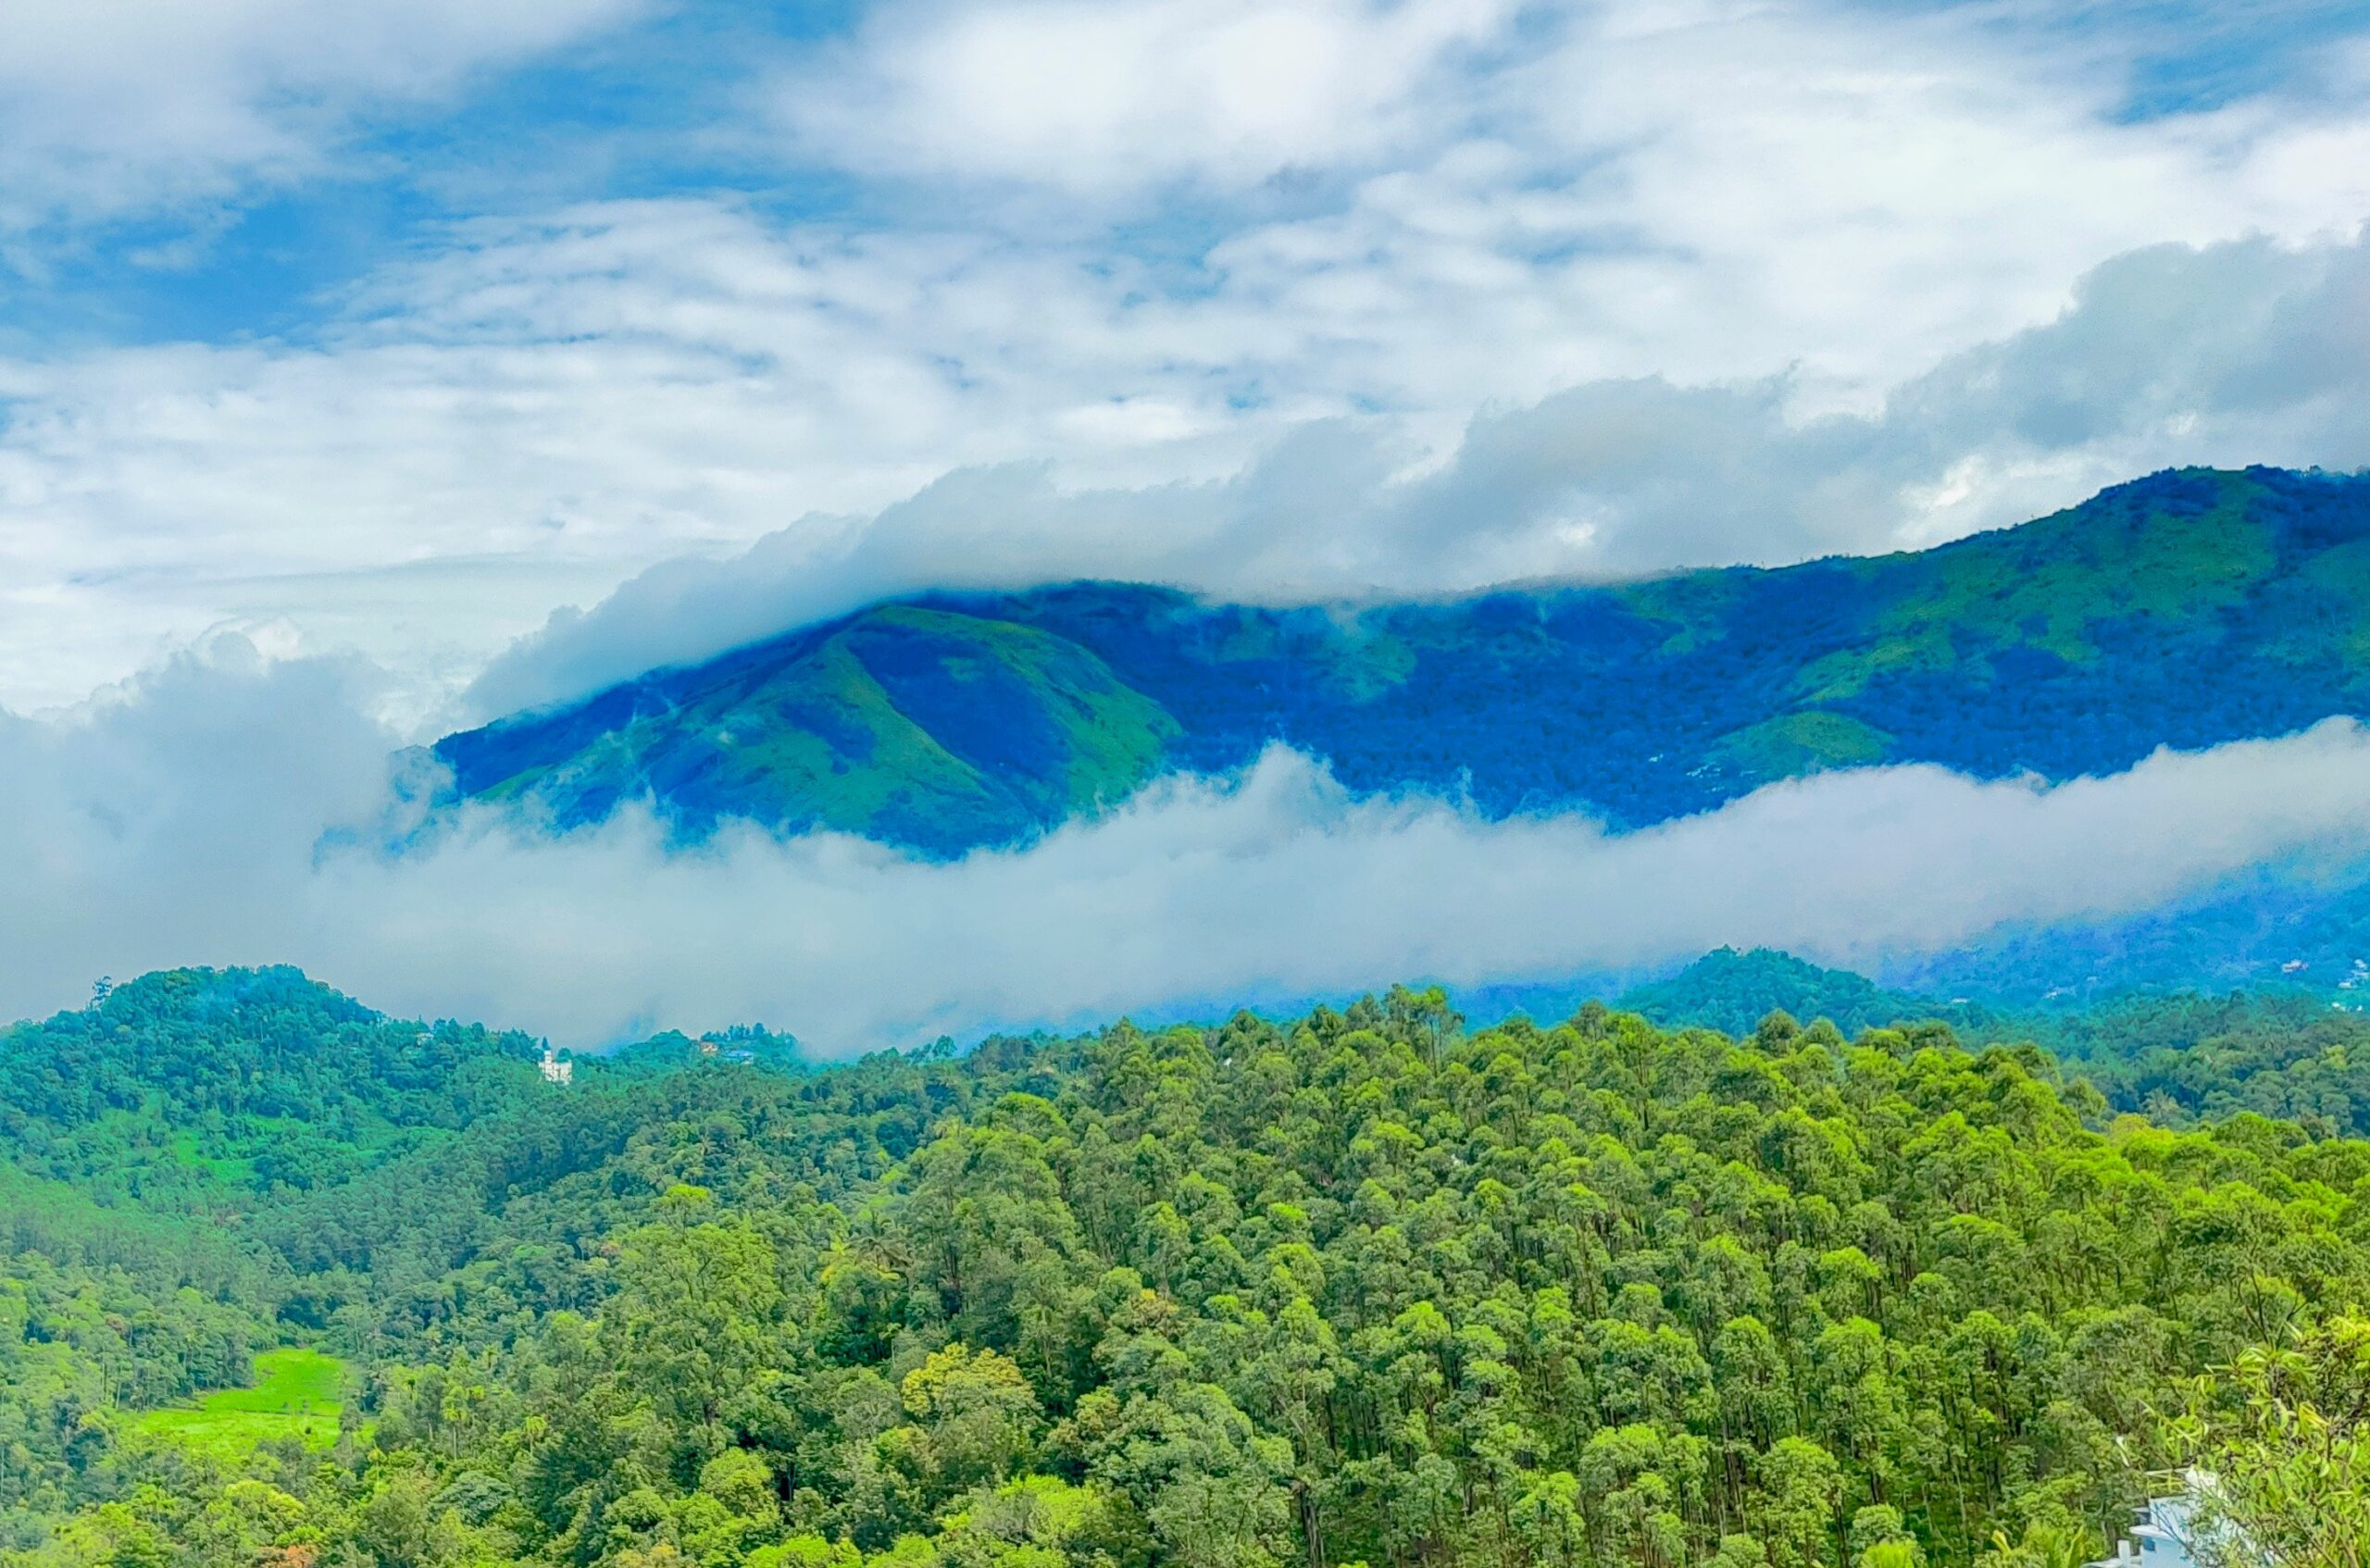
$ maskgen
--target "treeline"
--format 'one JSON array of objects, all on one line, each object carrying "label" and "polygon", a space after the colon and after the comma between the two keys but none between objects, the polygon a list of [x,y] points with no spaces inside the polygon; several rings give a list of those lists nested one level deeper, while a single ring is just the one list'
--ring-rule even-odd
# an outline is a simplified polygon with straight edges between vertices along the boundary
[{"label": "treeline", "polygon": [[[53,1220],[18,1220],[0,1275],[0,1561],[18,1568],[109,1563],[575,1564],[855,1568],[1540,1563],[1881,1568],[2097,1553],[2152,1471],[2185,1458],[2196,1374],[2342,1319],[2370,1290],[2370,1147],[2249,1114],[2183,1131],[2125,1116],[2035,1047],[1968,1049],[1942,1025],[1841,1032],[1774,1015],[1743,1039],[1587,1007],[1565,1024],[1467,1030],[1439,992],[1402,992],[1293,1020],[988,1043],[963,1059],[880,1057],[814,1073],[662,1041],[556,1089],[496,1036],[431,1065],[398,1097],[308,1074],[274,1020],[314,1004],[235,976],[189,979],[210,1060],[244,1064],[278,1114],[305,1119],[293,1080],[376,1116],[343,1180],[305,1187],[220,1153],[238,1117],[218,1093],[144,1090],[189,1076],[136,1052],[108,1108],[77,1121],[47,1108],[34,1162],[186,1139],[200,1176],[159,1211],[101,1181],[105,1207],[46,1177],[11,1188]],[[335,1449],[203,1452],[140,1431],[129,1412],[229,1376],[250,1349],[298,1340],[349,1357],[357,1376]],[[330,1016],[329,1038],[421,1048],[420,1030]],[[433,1110],[438,1075],[488,1089],[464,1125]],[[181,1027],[121,1014],[125,1039],[169,1040]],[[128,1142],[55,1137],[115,1118]]]}]

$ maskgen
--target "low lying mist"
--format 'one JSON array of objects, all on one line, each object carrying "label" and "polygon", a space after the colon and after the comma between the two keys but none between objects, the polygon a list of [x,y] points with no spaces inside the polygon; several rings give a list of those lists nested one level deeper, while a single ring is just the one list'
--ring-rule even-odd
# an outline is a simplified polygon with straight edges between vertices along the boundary
[{"label": "low lying mist", "polygon": [[1781,947],[1825,963],[1866,966],[1962,946],[2007,923],[2114,916],[2181,897],[2264,863],[2326,863],[2370,854],[2370,728],[2336,719],[2300,735],[2152,757],[2111,778],[1979,782],[1930,765],[1850,771],[1770,787],[1712,814],[1619,834],[1578,814],[1486,821],[1453,801],[1352,797],[1315,759],[1276,749],[1237,778],[1170,779],[1104,819],[1067,827],[1029,846],[933,865],[843,835],[778,838],[746,828],[684,850],[644,812],[555,838],[480,806],[416,832],[389,733],[367,718],[368,671],[318,660],[273,663],[230,639],[56,722],[0,716],[0,863],[13,869],[0,917],[0,1014],[12,1018],[80,1003],[94,978],[171,965],[288,962],[393,1013],[480,1018],[589,1047],[656,1031],[760,1020],[834,1056],[1004,1027],[1066,1025],[1225,998],[1228,1002],[1353,992],[1395,981],[1526,982],[1679,961],[1721,944]]}]

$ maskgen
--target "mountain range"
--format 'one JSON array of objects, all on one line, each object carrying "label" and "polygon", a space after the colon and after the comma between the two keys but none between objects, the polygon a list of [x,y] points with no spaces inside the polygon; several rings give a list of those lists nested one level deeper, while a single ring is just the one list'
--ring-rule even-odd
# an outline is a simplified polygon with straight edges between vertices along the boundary
[{"label": "mountain range", "polygon": [[1619,585],[1539,584],[1441,600],[1282,607],[1216,604],[1165,586],[1085,581],[1007,593],[930,593],[794,629],[696,666],[654,671],[573,703],[448,736],[434,746],[462,797],[513,803],[565,828],[643,801],[690,838],[740,817],[780,830],[841,829],[939,858],[1019,841],[1116,805],[1164,773],[1232,771],[1279,742],[1321,757],[1351,790],[1447,794],[1490,815],[1578,808],[1624,828],[1711,809],[1769,782],[1840,766],[1925,761],[1986,778],[2029,773],[2055,779],[2122,770],[2160,747],[2197,748],[2370,710],[2370,478],[2261,468],[2170,470],[2111,489],[2065,512],[1916,553],[1697,571]]}]

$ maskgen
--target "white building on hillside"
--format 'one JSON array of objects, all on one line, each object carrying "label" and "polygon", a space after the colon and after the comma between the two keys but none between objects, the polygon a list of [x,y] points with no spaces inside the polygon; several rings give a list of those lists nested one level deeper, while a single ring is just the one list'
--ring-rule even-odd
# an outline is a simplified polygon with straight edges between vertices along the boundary
[{"label": "white building on hillside", "polygon": [[2248,1554],[2218,1550],[2201,1551],[2201,1547],[2246,1545],[2226,1523],[2198,1523],[2198,1499],[2213,1488],[2213,1478],[2200,1471],[2189,1471],[2182,1492],[2152,1500],[2139,1509],[2127,1537],[2116,1543],[2116,1554],[2087,1568],[2200,1568],[2202,1555],[2225,1562],[2247,1560]]},{"label": "white building on hillside", "polygon": [[2193,1504],[2188,1493],[2152,1500],[2141,1508],[2128,1536],[2116,1543],[2116,1555],[2092,1564],[2089,1568],[2198,1568],[2191,1549],[2189,1524]]}]

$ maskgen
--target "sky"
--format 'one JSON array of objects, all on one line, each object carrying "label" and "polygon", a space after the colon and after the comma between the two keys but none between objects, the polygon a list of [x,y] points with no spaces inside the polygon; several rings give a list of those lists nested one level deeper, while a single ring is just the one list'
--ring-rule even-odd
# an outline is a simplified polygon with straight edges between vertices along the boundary
[{"label": "sky", "polygon": [[[0,22],[0,706],[54,712],[226,629],[286,653],[361,653],[389,672],[381,713],[418,735],[625,672],[640,643],[594,650],[572,619],[645,571],[764,566],[790,616],[915,586],[1104,572],[1262,597],[1316,598],[1912,546],[2031,516],[2165,463],[2370,461],[2362,220],[2370,214],[2370,6],[2323,0],[1753,4],[1703,0],[892,0],[688,7],[660,0],[387,0],[362,14],[318,0],[18,0]],[[694,628],[642,628],[653,647],[707,651]],[[1323,515],[1347,485],[1356,516]]]},{"label": "sky", "polygon": [[[1451,844],[1544,910],[1519,865],[1606,866],[1616,845],[1582,819],[1541,823],[1549,849],[1434,803],[1348,801],[1311,758],[1273,757],[1247,778],[1185,781],[1130,817],[967,869],[906,867],[842,842],[736,842],[679,865],[630,824],[565,844],[483,822],[403,867],[349,846],[402,804],[384,759],[407,743],[901,591],[1096,576],[1151,579],[1243,599],[1304,601],[1922,546],[2066,504],[2168,464],[2370,465],[2370,4],[2306,0],[874,0],[692,6],[662,1],[14,0],[0,15],[0,753],[15,756],[15,880],[45,890],[0,966],[0,1014],[63,1004],[103,968],[315,956],[405,1006],[519,1020],[532,996],[590,1040],[693,1012],[692,974],[736,1017],[828,1017],[848,1041],[1265,984],[1386,982],[1409,963],[1474,979],[1603,958],[1641,928],[1599,921],[1545,955],[1425,923],[1350,932],[1291,977],[1262,977],[1262,944],[1185,952],[1201,885],[1149,908],[1138,962],[1083,989],[1051,945],[933,992],[896,966],[898,919],[930,907],[940,947],[978,936],[956,914],[1187,865],[1239,865],[1244,838],[1417,870]],[[691,908],[771,910],[737,941],[606,953],[590,927],[642,928],[630,868],[655,854]],[[2256,790],[2210,790],[2212,832],[2141,775],[2127,784],[2202,843],[2296,854],[2338,823],[2298,824]],[[1965,936],[1697,915],[1661,925],[1650,961],[1765,928],[1829,954]],[[1875,842],[1832,781],[1816,788],[1840,899]],[[2113,885],[2139,899],[2229,869],[2170,852]],[[1912,771],[1863,786],[1949,815],[1966,782]],[[1963,908],[2002,919],[2049,902],[2002,864],[2000,897],[1973,889]],[[578,905],[537,948],[507,888]],[[2204,778],[2289,764],[2244,751],[2162,765]],[[929,1017],[891,1016],[857,982],[906,986]],[[795,952],[844,972],[830,996],[783,968]],[[1038,1007],[990,996],[997,972],[1041,984]],[[1619,846],[1639,875],[1689,841]]]}]

